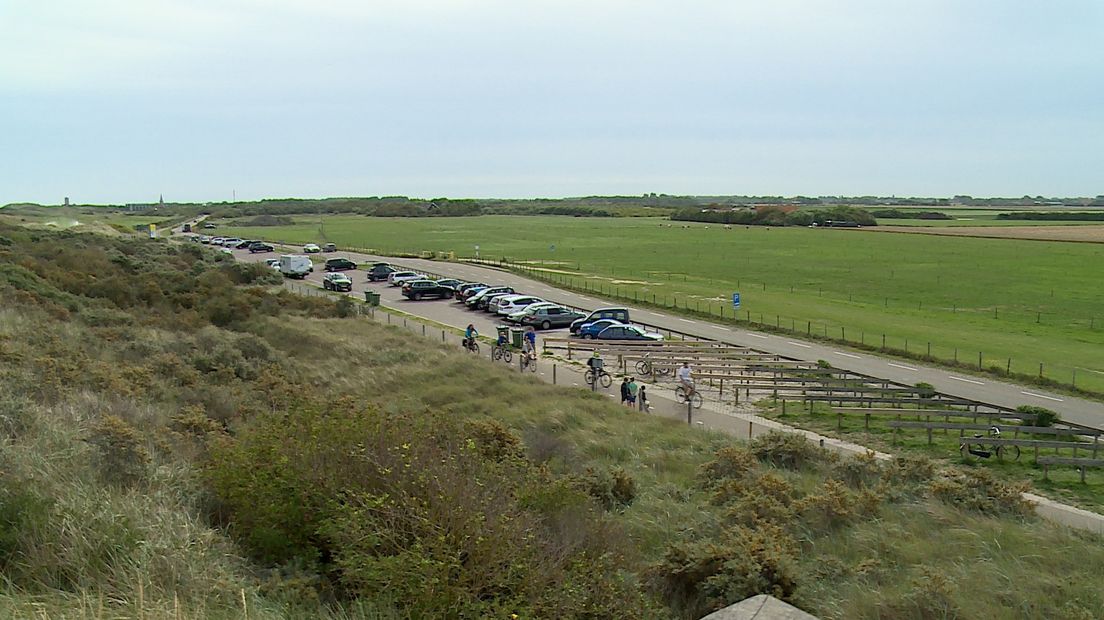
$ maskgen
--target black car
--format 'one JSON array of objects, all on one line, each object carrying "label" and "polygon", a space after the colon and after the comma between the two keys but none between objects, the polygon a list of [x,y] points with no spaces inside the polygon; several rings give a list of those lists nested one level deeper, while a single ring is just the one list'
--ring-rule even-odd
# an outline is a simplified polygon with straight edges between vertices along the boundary
[{"label": "black car", "polygon": [[247,247],[251,253],[259,253],[270,252],[274,251],[274,247],[269,244],[261,242],[257,242]]},{"label": "black car", "polygon": [[387,281],[390,274],[399,270],[387,263],[376,263],[369,269],[368,276],[369,281]]},{"label": "black car", "polygon": [[343,273],[327,273],[323,277],[323,288],[327,290],[340,291],[352,291],[352,282],[350,278]]},{"label": "black car", "polygon": [[324,269],[329,272],[352,270],[357,269],[357,264],[354,262],[345,258],[331,258],[326,261]]},{"label": "black car", "polygon": [[235,245],[235,249],[248,249],[253,245],[260,242],[257,240],[243,240]]},{"label": "black car", "polygon": [[412,300],[417,301],[424,298],[432,297],[441,299],[450,297],[452,294],[452,289],[445,286],[440,286],[437,282],[430,280],[414,280],[402,283],[402,294]]}]

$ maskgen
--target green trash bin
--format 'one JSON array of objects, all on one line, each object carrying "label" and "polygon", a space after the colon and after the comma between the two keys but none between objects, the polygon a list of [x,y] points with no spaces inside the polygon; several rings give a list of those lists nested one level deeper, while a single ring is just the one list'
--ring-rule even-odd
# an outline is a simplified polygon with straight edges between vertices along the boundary
[{"label": "green trash bin", "polygon": [[524,330],[519,328],[515,328],[511,327],[510,329],[511,341],[512,345],[517,348],[522,348],[523,344],[523,340]]},{"label": "green trash bin", "polygon": [[510,329],[509,326],[500,325],[496,327],[498,337],[497,341],[509,342],[509,333]]},{"label": "green trash bin", "polygon": [[381,297],[379,293],[372,291],[365,291],[365,300],[369,305],[374,306],[379,306],[380,304]]}]

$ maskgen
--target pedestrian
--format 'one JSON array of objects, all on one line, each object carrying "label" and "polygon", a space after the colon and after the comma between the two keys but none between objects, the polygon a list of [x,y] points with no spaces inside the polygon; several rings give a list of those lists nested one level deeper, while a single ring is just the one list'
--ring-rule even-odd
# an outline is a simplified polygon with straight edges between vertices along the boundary
[{"label": "pedestrian", "polygon": [[646,397],[646,386],[642,383],[639,388],[638,396],[639,400],[639,409],[644,412],[649,412],[650,408],[649,403]]},{"label": "pedestrian", "polygon": [[628,388],[629,396],[628,403],[630,408],[635,406],[637,397],[638,387],[635,381],[635,377],[629,377]]},{"label": "pedestrian", "polygon": [[620,387],[621,399],[621,404],[626,405],[629,400],[628,377],[623,377],[623,379]]}]

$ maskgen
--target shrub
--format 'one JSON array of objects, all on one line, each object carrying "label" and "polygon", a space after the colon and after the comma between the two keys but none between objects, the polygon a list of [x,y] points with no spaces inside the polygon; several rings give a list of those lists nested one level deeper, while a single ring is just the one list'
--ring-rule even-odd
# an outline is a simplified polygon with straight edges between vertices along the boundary
[{"label": "shrub", "polygon": [[336,303],[336,313],[339,318],[346,318],[356,315],[356,308],[350,296],[342,295]]},{"label": "shrub", "polygon": [[936,390],[932,384],[924,382],[919,382],[914,386],[917,390],[917,395],[919,398],[928,399],[934,398],[936,394]]},{"label": "shrub", "polygon": [[975,511],[990,515],[1002,515],[1024,517],[1033,515],[1032,505],[1021,496],[1030,486],[1027,482],[1007,483],[999,480],[989,471],[981,469],[945,470],[940,476],[929,483],[929,488],[933,496],[948,504],[962,509]]},{"label": "shrub", "polygon": [[812,462],[816,461],[820,454],[819,450],[808,442],[803,435],[778,431],[771,431],[752,440],[750,447],[751,451],[760,461],[769,463],[775,466],[790,469],[799,469]]},{"label": "shrub", "polygon": [[746,448],[728,445],[721,448],[717,451],[714,459],[702,465],[699,474],[699,478],[706,487],[722,482],[727,479],[742,479],[755,469],[757,465],[754,455]]},{"label": "shrub", "polygon": [[106,415],[92,426],[88,441],[97,448],[100,461],[100,474],[108,482],[127,486],[132,485],[142,479],[151,458],[138,432],[120,417],[113,415]]},{"label": "shrub", "polygon": [[861,454],[842,458],[832,464],[832,474],[849,485],[857,488],[874,486],[883,476],[883,469],[873,452],[869,450]]},{"label": "shrub", "polygon": [[662,561],[649,570],[649,578],[668,598],[679,603],[687,617],[700,617],[710,612],[758,594],[768,594],[783,600],[791,600],[797,589],[796,543],[783,531],[770,527],[758,529],[736,526],[722,532],[716,540],[708,539],[669,546]]},{"label": "shrub", "polygon": [[1016,408],[1017,412],[1029,414],[1033,414],[1035,418],[1031,424],[1042,427],[1049,427],[1060,421],[1060,414],[1052,410],[1038,406],[1026,405],[1022,405]]},{"label": "shrub", "polygon": [[588,468],[580,479],[583,489],[603,507],[608,510],[626,507],[632,504],[636,496],[636,486],[635,479],[623,469],[618,467],[611,470],[596,470],[592,468]]}]

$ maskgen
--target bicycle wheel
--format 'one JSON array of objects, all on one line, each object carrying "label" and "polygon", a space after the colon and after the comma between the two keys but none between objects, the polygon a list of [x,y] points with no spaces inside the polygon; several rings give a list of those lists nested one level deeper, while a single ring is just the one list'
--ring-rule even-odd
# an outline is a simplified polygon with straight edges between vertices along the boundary
[{"label": "bicycle wheel", "polygon": [[527,361],[528,370],[535,373],[537,369],[537,362],[535,358],[529,357]]},{"label": "bicycle wheel", "polygon": [[503,355],[503,348],[495,345],[492,349],[492,359],[496,360],[496,361],[501,359]]},{"label": "bicycle wheel", "polygon": [[635,367],[638,374],[647,375],[651,375],[651,370],[649,362],[642,360],[637,362]]},{"label": "bicycle wheel", "polygon": [[1020,447],[1015,445],[1009,445],[1005,446],[997,446],[996,451],[998,459],[1008,458],[1013,461],[1018,461],[1021,455]]},{"label": "bicycle wheel", "polygon": [[469,346],[469,350],[473,353],[478,355],[480,350],[479,344],[476,342],[472,342]]},{"label": "bicycle wheel", "polygon": [[693,408],[700,409],[703,405],[704,400],[700,392],[696,391],[691,394],[690,398]]},{"label": "bicycle wheel", "polygon": [[606,373],[602,373],[599,378],[600,384],[601,382],[602,387],[607,388],[611,386],[612,382],[612,378],[610,374]]},{"label": "bicycle wheel", "polygon": [[593,385],[595,378],[594,371],[589,369],[584,373],[584,378],[585,382],[589,385]]},{"label": "bicycle wheel", "polygon": [[504,348],[502,351],[502,358],[505,363],[509,364],[512,360],[512,354],[510,350]]},{"label": "bicycle wheel", "polygon": [[686,399],[686,394],[685,390],[682,386],[676,387],[675,394],[676,402],[680,404],[685,403]]}]

